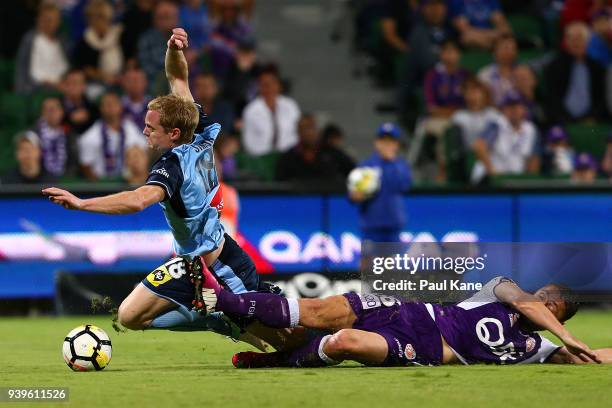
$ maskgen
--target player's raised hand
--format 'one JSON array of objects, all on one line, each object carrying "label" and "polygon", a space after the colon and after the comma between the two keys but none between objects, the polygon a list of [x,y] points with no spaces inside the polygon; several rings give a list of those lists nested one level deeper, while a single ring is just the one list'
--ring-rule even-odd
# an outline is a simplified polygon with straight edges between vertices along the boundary
[{"label": "player's raised hand", "polygon": [[50,201],[54,203],[62,206],[67,209],[79,210],[83,207],[82,201],[83,201],[68,191],[54,187],[53,187],[42,190],[43,195],[48,196]]},{"label": "player's raised hand", "polygon": [[591,362],[602,363],[601,359],[597,356],[598,355],[585,344],[571,335],[563,337],[562,340],[568,351],[579,358],[585,362]]},{"label": "player's raised hand", "polygon": [[180,28],[175,28],[172,30],[172,34],[167,44],[169,48],[177,50],[184,50],[188,48],[188,37],[187,33],[184,29]]}]

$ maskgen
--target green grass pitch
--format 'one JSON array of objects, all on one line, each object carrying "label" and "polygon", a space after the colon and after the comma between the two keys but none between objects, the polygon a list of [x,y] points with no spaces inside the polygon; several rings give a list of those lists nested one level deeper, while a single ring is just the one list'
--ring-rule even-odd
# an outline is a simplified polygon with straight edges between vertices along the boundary
[{"label": "green grass pitch", "polygon": [[[29,405],[37,406],[130,407],[186,406],[207,408],[214,407],[412,407],[491,407],[552,406],[556,407],[599,406],[612,406],[612,366],[556,366],[550,365],[514,366],[470,366],[399,368],[367,368],[354,364],[344,364],[338,367],[319,369],[286,369],[240,370],[232,368],[230,359],[233,353],[249,348],[243,344],[236,344],[220,336],[207,332],[183,333],[159,331],[113,333],[109,318],[0,318],[0,387],[24,387],[61,386],[70,388],[70,403],[6,404],[21,407]],[[82,323],[97,324],[108,332],[113,342],[113,358],[106,370],[99,372],[80,373],[69,370],[61,356],[61,344],[68,330]],[[570,330],[594,347],[612,346],[612,312],[584,311],[569,323]]]}]

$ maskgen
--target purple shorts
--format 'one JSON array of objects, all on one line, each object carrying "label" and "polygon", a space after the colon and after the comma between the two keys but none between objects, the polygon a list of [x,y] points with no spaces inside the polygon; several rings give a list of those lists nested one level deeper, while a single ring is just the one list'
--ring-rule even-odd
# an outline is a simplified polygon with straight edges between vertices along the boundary
[{"label": "purple shorts", "polygon": [[384,337],[388,345],[388,354],[383,366],[402,366],[411,364],[424,365],[440,365],[442,361],[442,346],[441,335],[438,329],[423,303],[405,302],[390,296],[371,294],[361,296],[355,293],[346,293],[345,295],[357,318],[352,328],[376,333]]}]

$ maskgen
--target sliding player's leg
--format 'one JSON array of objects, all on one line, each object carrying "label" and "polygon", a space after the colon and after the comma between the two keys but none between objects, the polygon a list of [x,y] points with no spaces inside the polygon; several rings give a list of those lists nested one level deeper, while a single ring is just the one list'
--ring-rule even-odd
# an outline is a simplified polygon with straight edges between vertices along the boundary
[{"label": "sliding player's leg", "polygon": [[381,334],[353,329],[343,329],[333,334],[317,336],[303,346],[295,350],[288,352],[260,353],[250,352],[237,353],[233,358],[232,363],[238,368],[291,367],[321,367],[338,364],[345,360],[351,360],[370,365],[381,365],[386,362],[389,348],[387,340]]},{"label": "sliding player's leg", "polygon": [[338,363],[347,360],[353,360],[368,365],[382,365],[387,359],[389,349],[387,340],[381,334],[354,329],[342,329],[331,336],[325,343],[322,348],[322,352],[330,359]]},{"label": "sliding player's leg", "polygon": [[274,328],[291,328],[299,325],[314,329],[337,330],[344,328],[350,328],[356,319],[355,315],[345,296],[334,296],[323,299],[289,299],[272,293],[249,293],[235,294],[223,289],[204,289],[204,303],[208,311],[216,310],[221,311],[231,316],[244,317],[253,317],[265,325]]}]

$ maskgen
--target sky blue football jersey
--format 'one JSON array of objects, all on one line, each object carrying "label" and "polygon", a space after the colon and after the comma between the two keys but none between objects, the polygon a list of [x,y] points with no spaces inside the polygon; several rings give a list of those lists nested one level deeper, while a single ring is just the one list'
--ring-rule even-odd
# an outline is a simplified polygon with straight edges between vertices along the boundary
[{"label": "sky blue football jersey", "polygon": [[220,212],[223,206],[222,195],[214,162],[213,145],[221,129],[219,124],[211,122],[203,112],[201,106],[197,105],[200,117],[192,143],[182,145],[166,151],[153,165],[146,184],[151,185],[158,185],[164,188],[166,194],[165,198],[160,204],[174,238],[173,249],[177,255],[190,259],[196,256],[205,254],[217,249],[223,240],[224,230],[220,222]]}]

